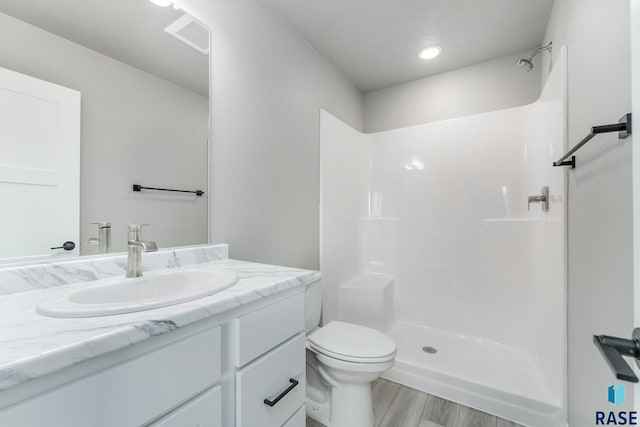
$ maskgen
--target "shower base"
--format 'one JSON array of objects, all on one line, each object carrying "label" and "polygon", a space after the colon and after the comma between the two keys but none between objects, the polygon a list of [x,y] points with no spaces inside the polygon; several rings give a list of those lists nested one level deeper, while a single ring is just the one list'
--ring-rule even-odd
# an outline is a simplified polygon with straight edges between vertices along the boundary
[{"label": "shower base", "polygon": [[520,351],[494,342],[403,322],[395,322],[388,334],[397,342],[398,351],[395,366],[384,374],[385,378],[422,391],[531,427],[557,427],[566,426],[565,415],[560,398],[554,396],[545,384],[542,370],[531,357]]}]

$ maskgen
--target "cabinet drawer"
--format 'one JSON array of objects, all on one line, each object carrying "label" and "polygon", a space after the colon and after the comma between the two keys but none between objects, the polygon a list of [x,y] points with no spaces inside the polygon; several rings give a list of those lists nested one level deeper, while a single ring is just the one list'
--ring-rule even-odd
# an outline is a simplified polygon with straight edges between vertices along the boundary
[{"label": "cabinet drawer", "polygon": [[305,320],[305,305],[304,292],[258,310],[235,320],[237,343],[235,362],[236,367],[241,367],[300,332],[304,332]]},{"label": "cabinet drawer", "polygon": [[305,406],[302,406],[290,420],[286,422],[286,424],[282,427],[305,427],[306,423],[306,410]]},{"label": "cabinet drawer", "polygon": [[220,377],[221,370],[220,339],[220,328],[212,328],[152,352],[124,362],[8,408],[0,412],[0,425],[16,427],[49,426],[80,427],[139,427],[177,407],[215,384]]},{"label": "cabinet drawer", "polygon": [[221,414],[221,387],[218,386],[213,389],[206,392],[150,426],[151,427],[222,427]]},{"label": "cabinet drawer", "polygon": [[[305,334],[299,334],[281,346],[239,371],[236,375],[237,380],[236,413],[237,427],[280,427],[305,403]],[[272,406],[265,404],[266,399],[276,403]],[[299,381],[297,386],[291,380]],[[283,393],[290,388],[289,393]]]}]

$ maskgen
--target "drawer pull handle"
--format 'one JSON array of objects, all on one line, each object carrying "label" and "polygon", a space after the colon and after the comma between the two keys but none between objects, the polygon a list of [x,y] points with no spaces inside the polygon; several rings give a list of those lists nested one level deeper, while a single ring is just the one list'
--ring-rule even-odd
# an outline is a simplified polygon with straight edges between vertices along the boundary
[{"label": "drawer pull handle", "polygon": [[292,378],[288,381],[292,384],[272,401],[268,399],[264,399],[264,404],[265,404],[271,407],[275,406],[276,404],[290,392],[300,383],[296,380]]}]

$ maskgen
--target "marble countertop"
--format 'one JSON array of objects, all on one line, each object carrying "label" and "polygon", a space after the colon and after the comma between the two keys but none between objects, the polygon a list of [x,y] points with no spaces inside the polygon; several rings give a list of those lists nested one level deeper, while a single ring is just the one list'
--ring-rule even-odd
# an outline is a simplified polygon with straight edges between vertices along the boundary
[{"label": "marble countertop", "polygon": [[73,365],[140,342],[275,294],[313,282],[320,277],[320,272],[224,259],[197,264],[197,269],[227,269],[237,273],[240,280],[235,286],[214,295],[177,305],[140,312],[111,316],[87,318],[48,318],[35,313],[35,307],[42,300],[55,297],[73,287],[92,286],[89,282],[0,296],[0,390],[4,390],[25,382]]}]

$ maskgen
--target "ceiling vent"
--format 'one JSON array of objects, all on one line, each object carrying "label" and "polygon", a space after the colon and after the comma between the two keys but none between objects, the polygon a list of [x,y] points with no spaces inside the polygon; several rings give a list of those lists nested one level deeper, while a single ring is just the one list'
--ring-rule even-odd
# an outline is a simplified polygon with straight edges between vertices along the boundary
[{"label": "ceiling vent", "polygon": [[166,32],[174,37],[205,55],[209,55],[209,31],[208,27],[190,15],[186,14],[165,28],[165,32]]}]

